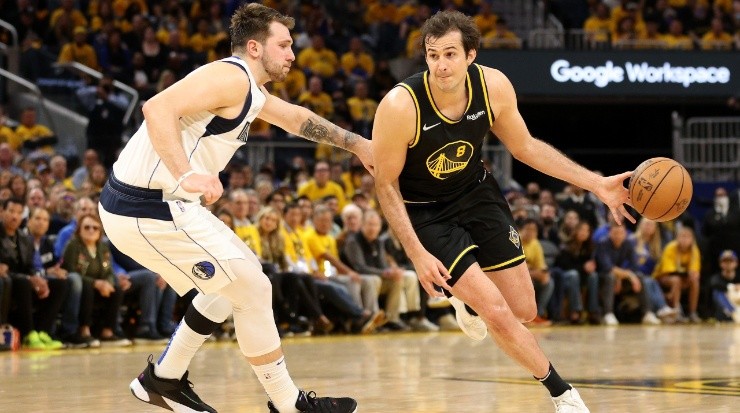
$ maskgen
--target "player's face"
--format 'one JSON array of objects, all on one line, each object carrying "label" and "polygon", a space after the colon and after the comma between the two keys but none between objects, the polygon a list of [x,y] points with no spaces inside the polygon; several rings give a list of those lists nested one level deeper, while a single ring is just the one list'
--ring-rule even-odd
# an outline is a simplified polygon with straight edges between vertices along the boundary
[{"label": "player's face", "polygon": [[426,54],[425,58],[429,68],[430,83],[443,91],[447,92],[456,90],[460,87],[464,87],[468,67],[474,59],[476,54],[475,50],[471,50],[468,54],[465,53],[462,42],[462,37],[460,31],[452,31],[438,38],[427,38],[425,44],[426,50]]},{"label": "player's face", "polygon": [[290,69],[291,62],[295,60],[295,56],[291,48],[293,41],[288,28],[282,24],[276,22],[272,22],[270,28],[270,35],[265,42],[264,47],[264,52],[261,59],[263,66],[271,81],[279,82],[285,79]]}]

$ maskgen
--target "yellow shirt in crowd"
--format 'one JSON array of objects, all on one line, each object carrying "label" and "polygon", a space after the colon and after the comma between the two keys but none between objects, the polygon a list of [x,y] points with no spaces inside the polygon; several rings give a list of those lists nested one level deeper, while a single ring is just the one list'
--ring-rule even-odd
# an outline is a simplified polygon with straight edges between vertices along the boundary
[{"label": "yellow shirt in crowd", "polygon": [[77,62],[89,67],[97,70],[99,67],[96,53],[93,47],[88,44],[84,44],[78,47],[73,41],[64,45],[61,50],[58,57],[58,62],[60,63]]},{"label": "yellow shirt in crowd", "polygon": [[354,96],[346,100],[351,117],[355,121],[372,121],[374,118],[378,105],[379,104],[372,99],[368,98],[362,99]]},{"label": "yellow shirt in crowd", "polygon": [[338,201],[340,210],[346,205],[346,199],[343,188],[338,184],[329,180],[323,188],[319,187],[314,179],[311,179],[298,189],[298,197],[307,196],[312,201],[320,200],[327,196],[331,195],[336,196]]},{"label": "yellow shirt in crowd", "polygon": [[355,74],[358,69],[363,74],[369,77],[374,73],[374,68],[375,64],[373,59],[369,54],[365,53],[355,54],[351,52],[347,52],[341,56],[341,66],[344,72],[349,75],[351,74]]},{"label": "yellow shirt in crowd", "polygon": [[695,271],[699,272],[701,268],[700,252],[697,246],[693,244],[690,251],[684,252],[679,251],[678,246],[678,242],[674,240],[667,244],[660,259],[653,272],[653,277],[659,277],[665,275],[680,273],[686,273]]},{"label": "yellow shirt in crowd", "polygon": [[325,78],[334,76],[338,67],[338,59],[336,53],[328,48],[324,48],[318,51],[312,47],[307,47],[298,54],[297,63],[301,68],[308,69],[315,74]]},{"label": "yellow shirt in crowd", "polygon": [[339,255],[336,240],[335,238],[328,234],[324,235],[318,234],[313,228],[307,231],[305,238],[306,244],[313,259],[317,261],[319,271],[323,273],[325,271],[324,264],[324,260],[318,258],[327,253],[337,258]]},{"label": "yellow shirt in crowd", "polygon": [[522,242],[522,247],[527,265],[530,269],[543,270],[547,270],[547,266],[544,255],[544,252],[540,243],[536,238],[527,243]]}]

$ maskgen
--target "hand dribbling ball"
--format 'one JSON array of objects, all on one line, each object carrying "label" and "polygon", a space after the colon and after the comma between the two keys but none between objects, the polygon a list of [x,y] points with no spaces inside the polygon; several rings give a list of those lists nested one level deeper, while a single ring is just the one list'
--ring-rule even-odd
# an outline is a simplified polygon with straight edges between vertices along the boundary
[{"label": "hand dribbling ball", "polygon": [[642,162],[635,170],[629,181],[628,189],[633,206],[639,214],[654,221],[661,222],[673,220],[686,210],[690,202],[693,192],[692,180],[687,171],[681,164],[671,158],[657,157]]}]

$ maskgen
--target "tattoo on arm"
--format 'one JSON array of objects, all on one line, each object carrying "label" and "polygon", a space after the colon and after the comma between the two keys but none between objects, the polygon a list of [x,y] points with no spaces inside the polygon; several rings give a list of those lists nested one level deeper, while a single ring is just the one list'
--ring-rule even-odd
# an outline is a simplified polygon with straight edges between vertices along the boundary
[{"label": "tattoo on arm", "polygon": [[311,116],[300,126],[300,134],[307,139],[315,142],[328,144],[345,149],[350,150],[360,136],[345,130],[322,118]]}]

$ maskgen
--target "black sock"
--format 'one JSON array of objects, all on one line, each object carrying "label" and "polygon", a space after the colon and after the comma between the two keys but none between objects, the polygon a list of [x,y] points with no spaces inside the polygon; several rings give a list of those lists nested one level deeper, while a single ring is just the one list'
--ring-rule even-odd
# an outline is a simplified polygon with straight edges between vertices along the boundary
[{"label": "black sock", "polygon": [[555,370],[551,363],[547,374],[544,378],[533,377],[542,383],[546,387],[550,393],[552,397],[557,397],[561,395],[572,388],[571,386],[564,381],[558,374]]}]

